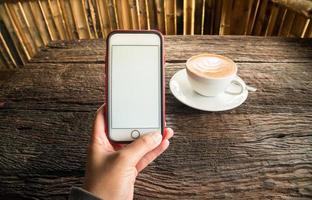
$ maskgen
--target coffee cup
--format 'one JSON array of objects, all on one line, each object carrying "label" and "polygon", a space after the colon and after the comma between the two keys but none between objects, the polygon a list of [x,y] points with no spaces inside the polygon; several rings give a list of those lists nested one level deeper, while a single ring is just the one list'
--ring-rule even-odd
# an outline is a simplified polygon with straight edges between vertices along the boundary
[{"label": "coffee cup", "polygon": [[[200,94],[204,96],[216,96],[223,93],[227,93],[233,95],[238,95],[242,94],[244,90],[244,86],[240,82],[235,79],[237,75],[237,66],[233,60],[224,56],[214,54],[210,54],[206,53],[193,56],[187,60],[186,64],[186,68],[188,80],[193,90]],[[231,91],[230,88],[231,84],[236,85],[240,90]]]}]

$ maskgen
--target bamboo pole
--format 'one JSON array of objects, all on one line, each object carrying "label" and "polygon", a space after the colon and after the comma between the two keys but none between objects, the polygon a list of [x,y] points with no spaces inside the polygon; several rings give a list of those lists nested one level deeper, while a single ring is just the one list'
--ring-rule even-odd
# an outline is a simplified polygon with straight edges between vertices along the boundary
[{"label": "bamboo pole", "polygon": [[189,21],[190,21],[189,18],[188,6],[188,2],[187,0],[183,0],[183,35],[184,35],[188,34],[189,26],[190,26]]},{"label": "bamboo pole", "polygon": [[95,0],[96,8],[96,10],[95,8],[98,18],[100,32],[99,36],[100,34],[102,38],[105,38],[106,37],[103,23],[103,19],[102,15],[104,15],[100,13],[102,13],[100,8],[100,4],[99,0]]},{"label": "bamboo pole", "polygon": [[233,3],[233,0],[223,0],[222,5],[222,9],[220,23],[220,30],[219,34],[222,35],[226,35],[230,34],[231,26],[231,15]]},{"label": "bamboo pole", "polygon": [[147,0],[138,0],[139,16],[139,29],[150,29],[149,19],[148,6]]},{"label": "bamboo pole", "polygon": [[119,29],[119,23],[118,19],[117,12],[116,0],[106,0],[108,1],[107,5],[108,7],[110,20],[112,29]]},{"label": "bamboo pole", "polygon": [[202,9],[201,13],[202,11],[201,21],[201,26],[200,31],[201,29],[200,34],[203,35],[204,33],[205,20],[205,16],[206,12],[205,13],[206,7],[206,1],[208,0],[203,0]]},{"label": "bamboo pole", "polygon": [[310,18],[309,24],[305,33],[304,37],[307,38],[312,38],[312,23]]},{"label": "bamboo pole", "polygon": [[51,28],[51,26],[49,26],[49,22],[48,21],[46,12],[44,10],[43,6],[41,2],[41,0],[37,0],[37,2],[39,6],[40,10],[44,20],[46,28],[47,28],[49,35],[50,39],[49,37],[49,40],[56,40],[55,35],[52,31]]},{"label": "bamboo pole", "polygon": [[176,20],[175,18],[176,22],[176,34],[178,35],[182,35],[183,33],[183,1],[179,0],[177,1],[176,2]]},{"label": "bamboo pole", "polygon": [[[11,35],[11,36],[14,40],[15,45],[18,47],[17,49],[23,63],[23,64],[31,58],[27,48],[25,46],[23,42],[22,37],[13,19],[7,3],[5,3],[3,4],[5,12],[1,12],[2,16],[2,18],[4,21]],[[6,13],[6,15],[3,14]],[[7,21],[6,19],[7,17]]]},{"label": "bamboo pole", "polygon": [[268,1],[264,0],[266,1],[261,1],[259,9],[259,11],[255,24],[253,32],[254,35],[260,35],[262,30],[266,15],[265,16],[266,12],[268,3]]},{"label": "bamboo pole", "polygon": [[306,21],[303,29],[300,37],[303,38],[304,38],[307,32],[309,25],[310,23],[311,25],[311,19],[306,19]]},{"label": "bamboo pole", "polygon": [[204,30],[205,16],[205,10],[206,0],[203,0],[202,6],[202,10],[201,23],[200,34],[203,35],[204,34]]},{"label": "bamboo pole", "polygon": [[201,27],[202,29],[203,14],[204,10],[203,9],[205,1],[206,0],[195,0],[195,4],[194,17],[194,34],[201,34],[202,31]]},{"label": "bamboo pole", "polygon": [[17,67],[17,64],[7,44],[2,34],[2,32],[0,32],[0,48],[2,49],[0,49],[3,56],[6,61],[7,65],[12,68],[15,67]]},{"label": "bamboo pole", "polygon": [[98,9],[99,17],[101,18],[100,23],[102,34],[104,39],[106,37],[112,29],[111,29],[109,17],[108,17],[109,15],[107,5],[104,1],[98,1]]},{"label": "bamboo pole", "polygon": [[88,13],[87,11],[87,16],[89,16],[88,20],[90,25],[91,22],[91,27],[90,29],[93,34],[95,38],[98,38],[97,20],[97,16],[95,16],[99,13],[96,13],[96,11],[95,6],[96,6],[95,2],[91,0],[87,0],[88,10],[87,8]]},{"label": "bamboo pole", "polygon": [[245,4],[247,4],[246,7],[247,10],[245,16],[244,16],[246,19],[243,25],[244,29],[243,33],[245,34],[243,35],[247,35],[248,29],[248,23],[252,15],[251,12],[252,14],[253,9],[253,5],[254,1],[247,1],[249,2]]},{"label": "bamboo pole", "polygon": [[165,27],[165,31],[167,35],[177,34],[175,33],[177,32],[176,25],[177,27],[176,20],[176,0],[165,0],[164,3]]},{"label": "bamboo pole", "polygon": [[19,10],[16,12],[18,17],[19,22],[23,25],[21,26],[23,30],[27,40],[29,41],[33,50],[34,54],[37,53],[38,49],[42,44],[39,37],[36,35],[37,31],[34,27],[32,23],[32,25],[29,24],[33,22],[30,15],[27,14],[28,17],[26,17],[26,13],[28,13],[28,7],[24,8],[21,3],[22,2],[17,2],[17,8],[15,9]]},{"label": "bamboo pole", "polygon": [[60,6],[61,9],[63,14],[65,26],[67,34],[68,35],[70,39],[77,39],[79,38],[76,26],[75,25],[75,24],[72,11],[71,10],[70,1],[68,0],[59,0]]},{"label": "bamboo pole", "polygon": [[272,35],[273,29],[275,25],[276,21],[279,11],[279,7],[277,5],[273,5],[271,9],[271,11],[268,24],[265,32],[265,36],[269,36]]},{"label": "bamboo pole", "polygon": [[183,17],[184,22],[184,26],[183,33],[184,35],[191,34],[189,35],[194,35],[194,30],[195,12],[195,0],[184,0],[183,3],[184,9],[183,7],[184,15],[184,19]]},{"label": "bamboo pole", "polygon": [[60,23],[62,24],[63,32],[65,36],[66,39],[70,39],[70,36],[66,28],[66,25],[64,13],[61,7],[60,0],[53,0],[56,1],[57,6],[56,4],[56,6],[59,11],[60,15],[59,20],[61,21]]},{"label": "bamboo pole", "polygon": [[237,0],[235,0],[233,5],[233,9],[230,24],[231,24],[230,33],[230,34],[241,35],[245,35],[247,34],[248,24],[251,12],[253,1]]},{"label": "bamboo pole", "polygon": [[212,0],[205,0],[204,9],[203,7],[204,11],[203,26],[203,34],[212,34],[212,30],[213,28],[212,29],[213,25],[212,27],[213,18],[212,20],[213,14],[212,16],[213,9]]},{"label": "bamboo pole", "polygon": [[285,37],[289,36],[291,29],[292,26],[295,18],[295,13],[293,11],[289,10],[286,13],[284,22],[280,28],[279,32],[279,36],[287,36]]},{"label": "bamboo pole", "polygon": [[23,3],[19,2],[23,9],[24,15],[23,13],[24,20],[25,20],[32,38],[36,46],[36,49],[40,48],[41,46],[45,45],[42,38],[40,34],[40,32],[35,23],[36,20],[34,18],[32,14],[32,11],[29,2],[24,1],[22,2]]},{"label": "bamboo pole", "polygon": [[[7,55],[4,55],[5,57],[9,57],[8,58],[12,64],[12,66],[18,66],[22,64],[23,64],[22,58],[20,56],[19,51],[20,50],[16,49],[20,47],[15,44],[15,38],[12,38],[12,34],[9,32],[12,31],[12,27],[8,27],[6,26],[6,22],[9,21],[5,13],[4,7],[0,4],[0,18],[1,18],[0,23],[0,31],[2,39],[2,44],[3,42],[2,48],[3,46],[3,51],[7,52]],[[2,12],[4,13],[1,14],[1,11]]]},{"label": "bamboo pole", "polygon": [[133,27],[131,18],[131,14],[129,4],[127,1],[122,1],[121,6],[120,13],[121,11],[120,15],[122,16],[124,28],[127,29],[131,29]]},{"label": "bamboo pole", "polygon": [[48,5],[49,9],[51,12],[53,21],[56,27],[56,29],[58,32],[60,39],[63,40],[68,39],[69,37],[67,34],[65,26],[65,23],[62,11],[60,7],[59,0],[48,0]]},{"label": "bamboo pole", "polygon": [[128,0],[129,9],[131,18],[130,17],[131,21],[131,26],[132,24],[131,28],[134,29],[139,29],[139,21],[138,23],[139,16],[137,2],[136,0]]},{"label": "bamboo pole", "polygon": [[13,43],[16,48],[17,53],[23,65],[30,57],[25,47],[23,46],[18,32],[15,32],[14,27],[14,25],[11,19],[9,18],[8,13],[9,12],[7,7],[5,2],[4,4],[0,4],[0,15],[8,31],[10,36],[12,39]]},{"label": "bamboo pole", "polygon": [[57,29],[53,16],[52,11],[47,0],[39,0],[39,5],[41,5],[42,12],[44,13],[45,19],[46,24],[49,28],[52,38],[50,39],[55,40],[61,39],[60,34]]},{"label": "bamboo pole", "polygon": [[131,29],[132,25],[131,20],[130,8],[129,7],[128,1],[122,0],[116,0],[116,8],[117,12],[118,20],[120,27],[118,28],[125,29]]},{"label": "bamboo pole", "polygon": [[295,16],[295,18],[290,31],[288,36],[293,37],[302,37],[302,32],[304,31],[306,24],[306,20],[305,16],[302,15],[297,13]]},{"label": "bamboo pole", "polygon": [[165,19],[164,12],[164,0],[155,0],[155,5],[157,21],[158,30],[162,32],[164,34],[166,34],[165,25],[164,21],[165,23],[164,17]]},{"label": "bamboo pole", "polygon": [[210,34],[215,34],[215,20],[216,16],[215,18],[216,8],[216,0],[210,0],[211,2],[211,10],[210,25]]},{"label": "bamboo pole", "polygon": [[30,12],[33,20],[38,31],[38,33],[44,45],[47,45],[51,39],[51,36],[47,26],[45,22],[44,17],[41,12],[41,10],[37,1],[27,1],[29,2],[24,2],[26,5],[27,3],[30,8]]},{"label": "bamboo pole", "polygon": [[78,34],[79,39],[87,39],[92,38],[90,30],[86,17],[84,0],[70,0],[71,11],[72,11],[76,29]]},{"label": "bamboo pole", "polygon": [[125,28],[123,17],[122,19],[122,15],[121,6],[122,8],[121,2],[122,4],[121,0],[117,0],[115,1],[116,3],[116,10],[117,16],[119,23],[119,29],[125,29],[124,26]]},{"label": "bamboo pole", "polygon": [[23,17],[24,17],[22,13],[21,7],[19,2],[15,3],[13,3],[7,4],[10,12],[9,15],[9,17],[11,17],[14,23],[16,28],[15,31],[19,32],[20,34],[21,40],[23,45],[24,45],[28,52],[30,57],[34,56],[37,51],[35,43],[34,43],[29,31],[29,26]]},{"label": "bamboo pole", "polygon": [[250,9],[254,12],[251,12],[250,17],[248,22],[247,33],[245,34],[250,35],[251,35],[254,27],[257,15],[259,11],[260,0],[254,0],[253,3],[252,9]]},{"label": "bamboo pole", "polygon": [[86,2],[85,0],[81,0],[82,6],[82,11],[84,20],[86,24],[87,29],[89,36],[90,39],[93,39],[94,37],[94,36],[91,32],[89,23],[86,11]]},{"label": "bamboo pole", "polygon": [[139,0],[135,0],[136,8],[137,22],[138,24],[137,25],[139,30],[141,30],[141,29],[140,22],[141,24],[140,19],[140,6],[139,8],[140,4],[139,6]]},{"label": "bamboo pole", "polygon": [[289,9],[284,9],[281,20],[280,19],[280,23],[278,31],[277,36],[281,36],[282,29],[284,25],[286,17],[288,10]]},{"label": "bamboo pole", "polygon": [[38,49],[41,45],[38,40],[38,44],[36,41],[35,31],[32,30],[30,26],[30,23],[26,16],[24,9],[22,6],[21,2],[17,2],[17,6],[16,8],[18,12],[17,11],[17,15],[19,22],[23,25],[21,26],[23,30],[27,40],[28,40],[32,49],[35,55],[36,52],[37,54]]},{"label": "bamboo pole", "polygon": [[158,25],[157,24],[157,13],[155,4],[154,0],[146,0],[147,4],[147,10],[146,8],[147,12],[148,18],[149,29],[157,29]]},{"label": "bamboo pole", "polygon": [[[278,34],[278,32],[282,23],[283,17],[284,19],[285,10],[287,10],[287,8],[276,4],[276,7],[277,5],[279,9],[278,12],[274,25],[272,28],[272,30],[270,36],[277,36]],[[270,19],[269,22],[270,24]]]},{"label": "bamboo pole", "polygon": [[213,32],[214,30],[213,34],[219,35],[220,31],[220,21],[222,9],[222,1],[218,0],[215,0],[214,2],[214,6],[213,19],[212,17],[213,21]]}]

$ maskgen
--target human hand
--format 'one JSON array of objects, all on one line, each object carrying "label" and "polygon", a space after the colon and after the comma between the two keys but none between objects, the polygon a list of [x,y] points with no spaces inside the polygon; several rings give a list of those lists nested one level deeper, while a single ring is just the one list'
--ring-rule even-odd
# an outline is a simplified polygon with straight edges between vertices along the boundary
[{"label": "human hand", "polygon": [[84,184],[83,188],[100,198],[114,200],[133,199],[134,185],[137,175],[141,171],[169,147],[169,140],[174,134],[172,129],[166,127],[164,136],[163,138],[160,132],[156,132],[142,136],[131,143],[121,148],[112,145],[107,138],[105,131],[105,103],[98,111],[94,122],[92,138],[88,150],[88,154],[87,165]]}]

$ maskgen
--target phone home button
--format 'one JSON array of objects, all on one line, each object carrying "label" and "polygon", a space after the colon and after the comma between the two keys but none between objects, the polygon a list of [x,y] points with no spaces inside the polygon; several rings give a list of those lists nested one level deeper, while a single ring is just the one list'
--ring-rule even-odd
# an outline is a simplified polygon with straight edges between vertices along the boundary
[{"label": "phone home button", "polygon": [[131,133],[131,137],[134,139],[138,138],[140,136],[140,132],[137,130],[133,130]]}]

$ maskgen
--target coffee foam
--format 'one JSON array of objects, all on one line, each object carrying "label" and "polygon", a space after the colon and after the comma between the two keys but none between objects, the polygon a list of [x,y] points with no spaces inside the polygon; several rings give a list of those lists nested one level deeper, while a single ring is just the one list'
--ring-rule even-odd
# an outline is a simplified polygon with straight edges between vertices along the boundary
[{"label": "coffee foam", "polygon": [[230,59],[226,57],[220,55],[210,54],[202,54],[190,58],[186,63],[188,70],[199,76],[216,78],[220,78],[235,74],[237,69],[235,63]]}]

